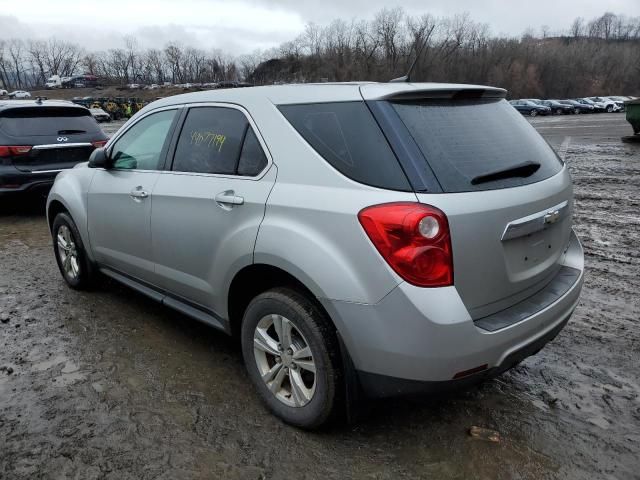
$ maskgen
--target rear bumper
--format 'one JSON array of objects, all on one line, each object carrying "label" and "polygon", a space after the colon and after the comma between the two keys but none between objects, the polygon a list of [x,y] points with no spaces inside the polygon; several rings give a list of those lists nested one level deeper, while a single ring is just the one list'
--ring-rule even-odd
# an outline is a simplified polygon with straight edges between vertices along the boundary
[{"label": "rear bumper", "polygon": [[463,378],[444,381],[417,381],[359,371],[357,373],[360,385],[368,397],[386,397],[434,393],[441,393],[461,390],[495,377],[515,366],[528,357],[534,355],[542,349],[546,344],[554,339],[567,323],[571,314],[569,314],[564,320],[535,340],[510,354],[499,365]]},{"label": "rear bumper", "polygon": [[58,172],[40,172],[36,173],[30,172],[22,172],[12,167],[0,169],[0,196],[6,196],[30,192],[50,189],[54,182],[56,176]]},{"label": "rear bumper", "polygon": [[[573,283],[559,298],[527,317],[518,317],[515,322],[494,331],[488,331],[477,326],[470,316],[455,288],[425,289],[402,283],[377,304],[373,305],[325,300],[323,304],[334,320],[367,393],[380,396],[460,387],[500,373],[535,352],[557,335],[567,322],[578,302],[583,280],[583,252],[577,237],[572,233],[572,239],[564,259],[565,266],[580,271]],[[454,380],[455,375],[486,365],[486,370],[460,380]]]}]

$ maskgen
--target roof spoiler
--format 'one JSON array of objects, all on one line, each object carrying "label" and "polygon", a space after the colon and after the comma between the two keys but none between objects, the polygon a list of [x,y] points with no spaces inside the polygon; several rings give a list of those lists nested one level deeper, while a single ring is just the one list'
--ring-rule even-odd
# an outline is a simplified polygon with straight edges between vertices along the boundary
[{"label": "roof spoiler", "polygon": [[382,97],[383,100],[404,101],[429,100],[459,100],[482,99],[502,99],[506,97],[507,91],[499,88],[488,87],[486,88],[472,88],[450,89],[423,89],[425,90],[415,89],[391,93]]},{"label": "roof spoiler", "polygon": [[489,86],[464,84],[430,83],[399,83],[382,83],[364,84],[360,86],[360,92],[364,100],[390,100],[399,101],[432,100],[446,100],[485,99],[502,99],[506,97],[507,93],[505,89]]}]

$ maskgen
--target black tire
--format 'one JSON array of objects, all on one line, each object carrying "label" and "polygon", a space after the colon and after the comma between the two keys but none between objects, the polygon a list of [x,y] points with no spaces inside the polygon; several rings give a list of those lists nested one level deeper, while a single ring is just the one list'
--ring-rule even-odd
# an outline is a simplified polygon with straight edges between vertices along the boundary
[{"label": "black tire", "polygon": [[575,108],[573,112],[573,113],[577,115],[581,113],[581,112],[579,108]]},{"label": "black tire", "polygon": [[536,117],[538,115],[538,111],[534,109],[532,109],[529,114],[532,117]]},{"label": "black tire", "polygon": [[564,112],[564,110],[560,108],[559,107],[556,111],[557,115],[562,115]]},{"label": "black tire", "polygon": [[613,106],[609,105],[606,109],[607,113],[612,113],[613,111]]},{"label": "black tire", "polygon": [[[68,213],[62,212],[55,217],[52,228],[52,233],[54,253],[60,272],[66,282],[71,288],[80,290],[87,289],[94,284],[97,274],[87,255],[80,235],[74,222]],[[58,235],[63,227],[67,228],[75,245],[75,251],[77,255],[78,274],[74,277],[67,273],[63,264],[61,257],[61,248],[58,244]]]},{"label": "black tire", "polygon": [[[241,339],[243,356],[248,373],[259,395],[271,412],[288,424],[305,429],[316,429],[329,421],[340,409],[344,397],[342,384],[343,378],[340,358],[340,350],[335,328],[316,304],[306,296],[292,289],[283,287],[269,290],[255,297],[250,303],[245,312],[241,329]],[[254,352],[254,333],[261,319],[272,314],[280,315],[290,320],[304,337],[311,351],[316,370],[315,379],[315,392],[306,405],[296,407],[287,405],[277,398],[262,379]]]}]

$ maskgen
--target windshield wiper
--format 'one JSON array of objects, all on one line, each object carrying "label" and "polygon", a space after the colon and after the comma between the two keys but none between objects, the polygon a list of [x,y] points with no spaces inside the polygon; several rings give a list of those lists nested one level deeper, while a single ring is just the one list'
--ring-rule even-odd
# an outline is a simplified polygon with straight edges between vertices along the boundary
[{"label": "windshield wiper", "polygon": [[78,134],[85,133],[87,132],[85,130],[69,129],[67,130],[62,130],[58,131],[58,135]]},{"label": "windshield wiper", "polygon": [[513,177],[528,177],[532,175],[540,168],[541,164],[536,162],[528,161],[523,163],[503,169],[481,174],[475,177],[471,180],[471,184],[475,185]]}]

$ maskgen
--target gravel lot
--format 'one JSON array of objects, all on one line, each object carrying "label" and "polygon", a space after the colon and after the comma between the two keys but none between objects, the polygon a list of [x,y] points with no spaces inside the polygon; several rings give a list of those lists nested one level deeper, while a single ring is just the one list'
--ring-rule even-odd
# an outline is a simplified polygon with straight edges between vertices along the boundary
[{"label": "gravel lot", "polygon": [[[640,224],[640,145],[621,144],[620,137],[632,131],[621,114],[540,118],[531,122],[567,160],[576,185],[576,229],[584,244],[588,271],[581,302],[567,328],[541,352],[508,373],[467,392],[441,398],[384,401],[370,405],[370,411],[357,425],[337,425],[322,433],[306,433],[283,425],[262,407],[245,375],[239,349],[233,340],[107,280],[101,290],[82,294],[66,288],[57,270],[43,212],[43,201],[4,201],[0,219],[0,479],[64,479],[299,478],[349,478],[612,479],[640,478]],[[469,436],[472,425],[497,430],[500,442],[490,442]]]}]

